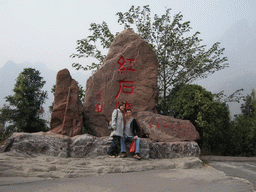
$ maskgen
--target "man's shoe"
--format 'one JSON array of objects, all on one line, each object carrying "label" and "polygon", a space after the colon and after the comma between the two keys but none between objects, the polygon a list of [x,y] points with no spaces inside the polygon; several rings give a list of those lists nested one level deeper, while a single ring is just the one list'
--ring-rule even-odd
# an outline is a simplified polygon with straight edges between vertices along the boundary
[{"label": "man's shoe", "polygon": [[111,158],[115,158],[117,156],[113,155],[110,155],[107,157]]},{"label": "man's shoe", "polygon": [[140,154],[135,154],[133,157],[138,160],[140,160],[141,159],[139,155]]},{"label": "man's shoe", "polygon": [[127,155],[124,151],[120,156],[122,158],[128,157],[127,156]]}]

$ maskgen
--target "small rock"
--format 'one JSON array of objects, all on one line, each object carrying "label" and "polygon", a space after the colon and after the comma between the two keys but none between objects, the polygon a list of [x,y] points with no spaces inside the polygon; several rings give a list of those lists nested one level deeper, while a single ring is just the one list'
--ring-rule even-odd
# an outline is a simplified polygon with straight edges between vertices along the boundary
[{"label": "small rock", "polygon": [[57,170],[56,166],[52,166],[47,169],[50,171],[56,171]]}]

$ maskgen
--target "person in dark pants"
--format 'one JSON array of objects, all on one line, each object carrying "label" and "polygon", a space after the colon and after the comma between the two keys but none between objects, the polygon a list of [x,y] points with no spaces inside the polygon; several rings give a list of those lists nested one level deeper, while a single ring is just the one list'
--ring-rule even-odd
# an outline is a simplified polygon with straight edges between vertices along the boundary
[{"label": "person in dark pants", "polygon": [[121,102],[118,108],[119,109],[115,109],[112,114],[112,125],[113,131],[112,131],[110,136],[114,138],[113,139],[110,147],[107,153],[110,157],[115,157],[119,155],[120,151],[120,140],[123,135],[123,131],[125,123],[125,115],[124,117],[125,109],[126,107],[125,102]]},{"label": "person in dark pants", "polygon": [[136,118],[135,120],[132,116],[132,111],[131,109],[127,109],[126,114],[126,122],[125,129],[123,133],[123,137],[121,139],[121,158],[127,157],[125,142],[126,141],[131,141],[136,140],[136,146],[135,153],[133,157],[138,160],[140,160],[140,156],[139,152],[140,146],[140,138],[138,137],[140,134],[140,129],[138,124],[137,123]]}]

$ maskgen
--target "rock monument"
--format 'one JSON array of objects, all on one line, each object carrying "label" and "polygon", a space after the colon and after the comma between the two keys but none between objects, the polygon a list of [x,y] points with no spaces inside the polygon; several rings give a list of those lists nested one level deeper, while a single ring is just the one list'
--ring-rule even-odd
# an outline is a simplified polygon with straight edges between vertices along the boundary
[{"label": "rock monument", "polygon": [[[158,70],[158,63],[156,55],[149,45],[131,30],[125,30],[118,35],[112,44],[101,68],[88,79],[86,86],[86,91],[83,107],[78,95],[78,86],[76,81],[72,79],[68,70],[64,69],[58,72],[56,82],[55,97],[51,120],[51,130],[46,133],[42,132],[36,133],[15,133],[7,139],[4,145],[0,146],[0,152],[7,152],[22,153],[30,155],[46,155],[64,157],[74,157],[78,158],[102,156],[106,155],[112,140],[109,136],[110,132],[106,127],[111,118],[112,111],[123,101],[126,102],[126,107],[133,109],[133,115],[137,120],[140,126],[142,134],[146,135],[149,138],[141,138],[140,151],[140,155],[142,159],[157,158],[198,157],[200,153],[200,148],[195,141],[200,136],[190,121],[177,119],[168,116],[158,115],[155,106],[156,99],[158,92],[157,82]],[[88,134],[82,135],[83,117]],[[126,143],[127,150],[130,143]]]},{"label": "rock monument", "polygon": [[188,120],[183,120],[174,118],[169,116],[165,116],[158,114],[146,111],[143,112],[139,112],[137,116],[137,120],[143,130],[141,131],[151,139],[155,141],[162,142],[187,141],[194,141],[199,138],[199,134],[196,130],[193,124]]},{"label": "rock monument", "polygon": [[158,92],[157,84],[158,66],[157,56],[148,44],[135,33],[131,30],[125,30],[119,34],[111,45],[107,56],[104,61],[103,66],[87,80],[86,86],[86,90],[83,108],[85,115],[86,128],[90,134],[97,136],[107,136],[111,133],[107,128],[107,124],[111,119],[111,115],[114,109],[118,107],[119,103],[123,101],[126,102],[127,108],[131,108],[133,110],[133,114],[136,118],[137,113],[143,111],[155,111],[155,102]]},{"label": "rock monument", "polygon": [[51,127],[50,132],[68,136],[73,137],[73,136],[82,134],[83,120],[82,108],[82,104],[79,98],[79,92],[78,94],[79,89],[77,83],[71,76],[67,69],[63,69],[58,72],[56,80],[56,85],[54,99],[53,111],[52,111],[50,127]]}]

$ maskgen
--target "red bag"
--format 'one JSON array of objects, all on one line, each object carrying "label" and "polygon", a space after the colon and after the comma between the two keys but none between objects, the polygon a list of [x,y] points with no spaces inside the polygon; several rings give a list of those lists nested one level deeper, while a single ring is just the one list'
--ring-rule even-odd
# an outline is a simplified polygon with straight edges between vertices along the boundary
[{"label": "red bag", "polygon": [[130,147],[129,153],[130,152],[131,153],[135,153],[136,144],[136,140],[134,139],[131,144]]}]

